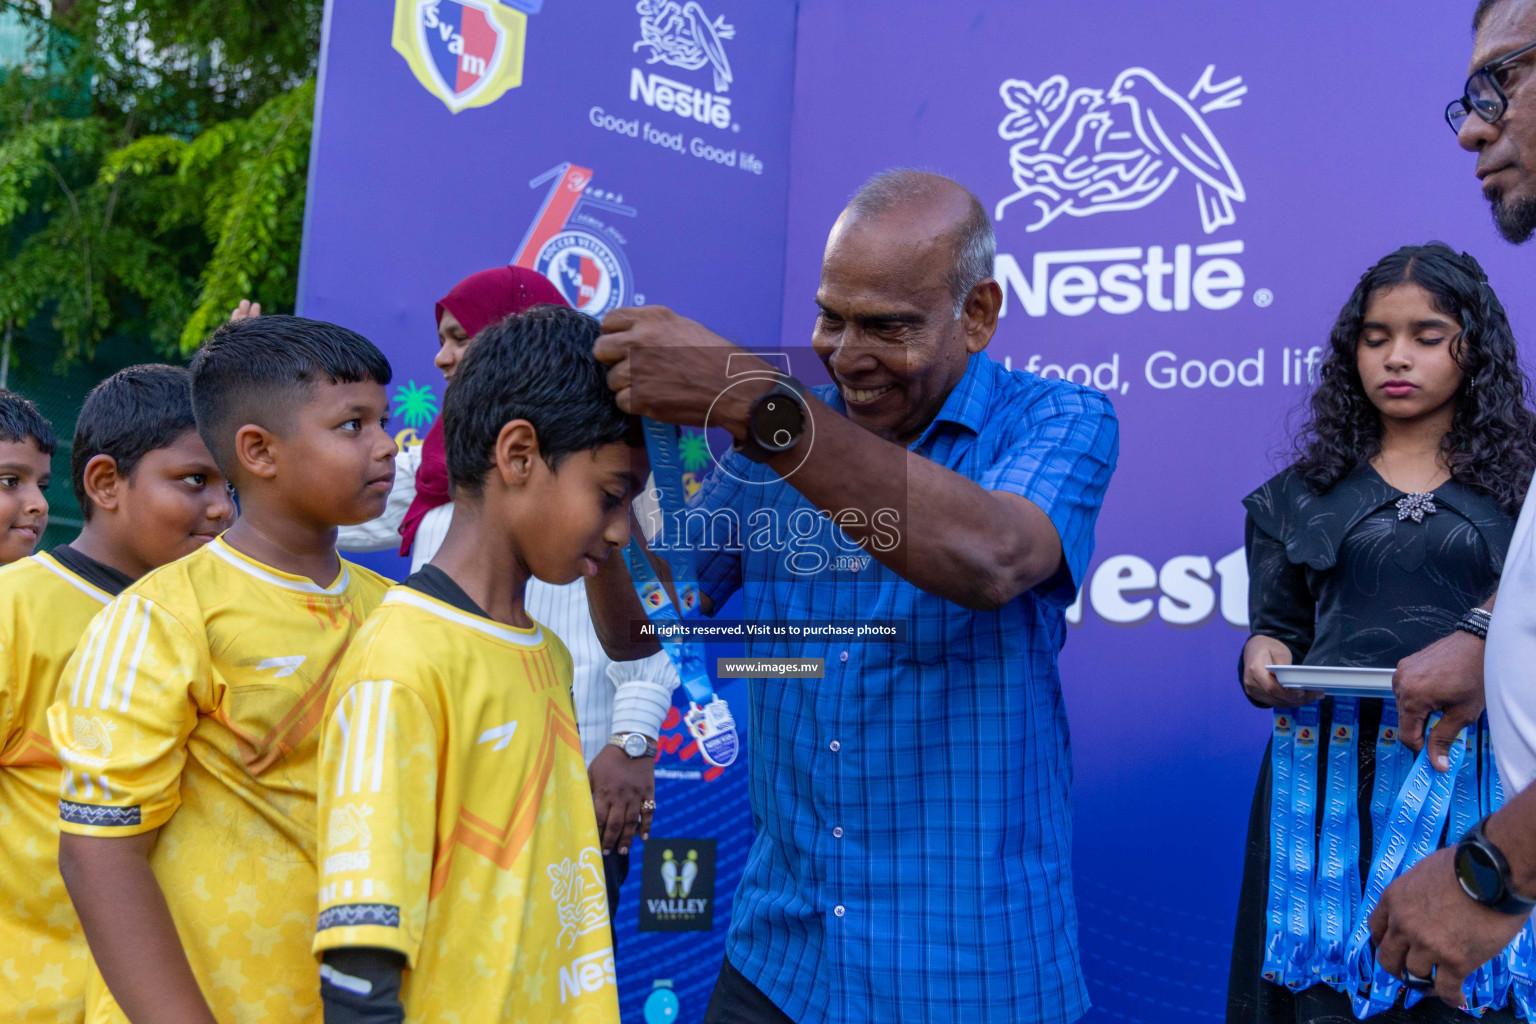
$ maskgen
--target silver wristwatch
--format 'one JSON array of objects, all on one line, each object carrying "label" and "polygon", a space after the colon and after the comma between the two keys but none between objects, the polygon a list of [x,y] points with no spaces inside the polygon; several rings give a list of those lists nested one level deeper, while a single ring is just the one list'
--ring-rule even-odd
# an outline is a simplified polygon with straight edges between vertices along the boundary
[{"label": "silver wristwatch", "polygon": [[610,737],[609,744],[619,747],[628,756],[632,758],[646,757],[653,758],[657,755],[657,741],[641,733],[635,732],[616,734]]}]

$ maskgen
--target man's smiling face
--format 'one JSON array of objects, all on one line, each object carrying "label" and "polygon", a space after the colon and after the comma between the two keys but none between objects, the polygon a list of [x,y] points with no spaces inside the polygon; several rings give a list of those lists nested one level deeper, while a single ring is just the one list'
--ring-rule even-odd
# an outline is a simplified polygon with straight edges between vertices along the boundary
[{"label": "man's smiling face", "polygon": [[954,265],[957,226],[965,211],[960,203],[942,200],[923,205],[909,204],[879,215],[862,216],[846,211],[835,224],[828,241],[816,300],[819,308],[812,344],[838,386],[850,419],[879,436],[906,446],[916,439],[941,408],[946,397],[964,373],[969,355],[965,318],[957,318],[948,279]]}]

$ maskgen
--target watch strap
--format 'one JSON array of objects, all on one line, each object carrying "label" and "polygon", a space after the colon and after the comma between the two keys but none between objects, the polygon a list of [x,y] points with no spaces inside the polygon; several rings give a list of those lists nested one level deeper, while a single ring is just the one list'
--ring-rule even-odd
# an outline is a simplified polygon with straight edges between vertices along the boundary
[{"label": "watch strap", "polygon": [[1492,616],[1490,612],[1480,607],[1476,607],[1468,611],[1456,624],[1456,629],[1466,632],[1481,639],[1486,640]]},{"label": "watch strap", "polygon": [[[755,399],[748,417],[746,436],[733,442],[733,450],[753,462],[766,463],[776,455],[791,449],[803,437],[805,420],[809,414],[805,404],[804,394],[797,381],[787,376],[779,376],[775,385]],[[753,432],[753,419],[761,406],[776,395],[793,400],[800,408],[802,418],[800,431],[789,445],[783,448],[768,448],[758,441]]]},{"label": "watch strap", "polygon": [[1456,876],[1464,892],[1473,900],[1496,911],[1513,916],[1528,914],[1536,907],[1536,900],[1525,898],[1514,890],[1508,862],[1502,851],[1487,838],[1484,829],[1487,817],[1474,826],[1458,845],[1456,852],[1457,859],[1462,857],[1462,847],[1475,847],[1491,861],[1498,875],[1498,889],[1492,893],[1478,893],[1471,888],[1457,869]]},{"label": "watch strap", "polygon": [[[622,733],[613,735],[609,738],[608,743],[618,747],[628,756],[654,758],[658,750],[658,741],[642,733]],[[638,736],[645,740],[646,746],[644,753],[640,755],[630,755],[626,747],[626,740],[632,736]]]}]

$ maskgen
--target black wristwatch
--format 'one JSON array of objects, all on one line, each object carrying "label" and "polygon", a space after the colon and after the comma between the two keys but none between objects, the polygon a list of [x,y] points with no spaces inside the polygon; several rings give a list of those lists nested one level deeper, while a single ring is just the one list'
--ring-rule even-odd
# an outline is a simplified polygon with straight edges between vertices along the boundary
[{"label": "black wristwatch", "polygon": [[808,415],[804,400],[789,378],[781,378],[777,384],[755,400],[749,413],[746,437],[733,443],[734,450],[753,462],[767,463],[773,456],[795,448],[804,432]]},{"label": "black wristwatch", "polygon": [[1536,906],[1536,900],[1527,899],[1514,891],[1507,860],[1501,851],[1488,840],[1484,832],[1485,817],[1455,847],[1454,864],[1457,878],[1464,892],[1476,902],[1505,914],[1522,915],[1530,913]]}]

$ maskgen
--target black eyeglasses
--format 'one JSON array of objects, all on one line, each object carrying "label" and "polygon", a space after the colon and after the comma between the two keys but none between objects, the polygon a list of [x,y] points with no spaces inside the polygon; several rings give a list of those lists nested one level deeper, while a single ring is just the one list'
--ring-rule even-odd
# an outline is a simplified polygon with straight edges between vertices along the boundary
[{"label": "black eyeglasses", "polygon": [[1508,100],[1499,81],[1499,75],[1513,60],[1536,48],[1536,41],[1486,63],[1467,79],[1463,96],[1451,102],[1445,110],[1445,120],[1457,134],[1469,115],[1474,113],[1490,125],[1498,123],[1507,110]]}]

